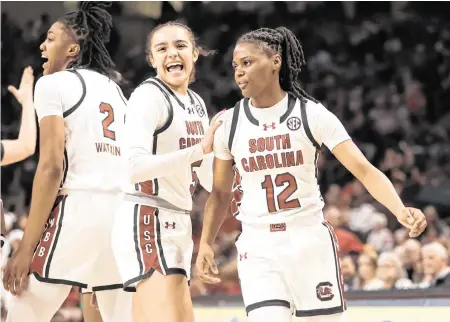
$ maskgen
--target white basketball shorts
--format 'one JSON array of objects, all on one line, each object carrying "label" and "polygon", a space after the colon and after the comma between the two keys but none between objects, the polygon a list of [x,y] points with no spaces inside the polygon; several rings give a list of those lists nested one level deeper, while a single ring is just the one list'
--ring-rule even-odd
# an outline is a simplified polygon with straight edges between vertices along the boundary
[{"label": "white basketball shorts", "polygon": [[113,219],[115,211],[122,198],[120,194],[112,194],[92,192],[70,192],[69,195],[59,196],[48,219],[39,244],[36,249],[31,267],[31,271],[39,281],[44,282],[77,286],[83,289],[98,291],[122,288],[120,277],[115,261],[112,249],[111,238]]},{"label": "white basketball shorts", "polygon": [[339,251],[336,237],[331,225],[324,221],[321,214],[295,218],[290,222],[274,224],[252,224],[242,223],[242,232],[236,243],[238,254],[238,269],[244,302],[247,313],[258,308],[269,306],[285,306],[291,309],[297,317],[306,317],[336,314],[346,310],[346,303],[344,299],[342,276],[340,272]]},{"label": "white basketball shorts", "polygon": [[191,219],[189,215],[180,211],[171,211],[164,209],[140,204],[124,200],[116,213],[112,241],[116,260],[118,265],[124,288],[135,287],[139,281],[149,277],[156,271],[164,275],[181,274],[190,280],[191,263],[193,248]]}]

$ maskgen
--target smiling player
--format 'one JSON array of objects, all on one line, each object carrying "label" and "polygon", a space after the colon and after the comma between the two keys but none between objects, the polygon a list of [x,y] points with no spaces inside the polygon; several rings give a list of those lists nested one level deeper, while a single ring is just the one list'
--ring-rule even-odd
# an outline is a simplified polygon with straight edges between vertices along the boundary
[{"label": "smiling player", "polygon": [[212,151],[213,135],[220,123],[214,123],[209,128],[209,121],[203,100],[187,86],[193,81],[196,61],[200,55],[210,53],[199,49],[191,29],[182,23],[170,22],[156,27],[148,36],[148,60],[157,72],[157,78],[150,78],[137,87],[130,98],[122,148],[128,183],[123,204],[116,214],[116,219],[113,240],[116,257],[125,287],[136,285],[136,293],[133,298],[133,318],[137,319],[141,314],[149,321],[184,322],[194,321],[193,309],[188,286],[193,248],[190,212],[192,208],[191,188],[193,181],[193,166],[203,186],[212,176],[212,164],[204,159]]},{"label": "smiling player", "polygon": [[392,212],[401,224],[410,229],[410,236],[415,237],[422,233],[426,226],[425,217],[419,209],[405,208],[391,183],[381,172],[370,164],[352,141],[338,118],[317,101],[305,93],[298,84],[298,76],[305,63],[300,43],[290,30],[283,27],[275,29],[264,28],[247,33],[238,40],[233,57],[234,78],[245,98],[221,117],[224,122],[215,135],[213,189],[206,205],[201,243],[196,265],[204,282],[219,283],[218,278],[210,275],[210,269],[217,274],[212,246],[225,215],[233,182],[233,164],[239,173],[235,183],[241,183],[234,192],[233,213],[242,223],[242,233],[236,244],[238,251],[238,269],[244,302],[250,322],[292,322],[291,312],[305,321],[335,322],[342,321],[346,307],[339,261],[339,250],[333,228],[324,220],[322,210],[324,204],[317,182],[317,162],[322,145],[326,145],[341,163],[361,181],[372,195]]}]

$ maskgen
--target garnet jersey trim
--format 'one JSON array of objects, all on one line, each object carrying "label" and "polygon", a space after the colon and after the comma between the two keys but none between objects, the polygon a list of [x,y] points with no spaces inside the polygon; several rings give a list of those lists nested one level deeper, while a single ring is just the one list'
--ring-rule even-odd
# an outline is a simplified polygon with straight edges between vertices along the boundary
[{"label": "garnet jersey trim", "polygon": [[79,79],[82,85],[82,89],[83,93],[79,101],[72,107],[63,113],[63,117],[65,118],[72,114],[82,103],[84,100],[86,96],[86,84],[82,76],[78,71],[74,70],[66,70],[76,75]]}]

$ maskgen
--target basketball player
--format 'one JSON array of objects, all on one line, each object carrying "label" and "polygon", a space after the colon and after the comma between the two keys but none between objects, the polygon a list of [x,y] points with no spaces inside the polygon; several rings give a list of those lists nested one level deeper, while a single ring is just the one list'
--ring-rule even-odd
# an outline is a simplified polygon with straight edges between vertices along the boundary
[{"label": "basketball player", "polygon": [[387,207],[396,217],[400,223],[409,229],[411,237],[418,237],[426,227],[425,217],[419,209],[405,208],[391,183],[384,174],[370,164],[352,141],[340,121],[320,103],[305,93],[297,83],[298,76],[305,63],[300,43],[290,30],[281,27],[276,29],[263,28],[245,34],[238,40],[233,56],[235,79],[245,97],[221,117],[223,124],[215,136],[213,189],[206,205],[200,248],[196,264],[203,280],[210,283],[216,283],[220,280],[209,272],[218,273],[211,248],[224,217],[224,212],[230,200],[230,192],[233,182],[233,162],[240,175],[240,188],[236,190],[234,196],[233,213],[242,223],[242,233],[236,243],[238,251],[238,269],[246,311],[250,322],[291,321],[291,312],[304,321],[324,322],[343,321],[346,304],[344,299],[342,277],[339,270],[339,250],[333,230],[323,217],[322,210],[324,203],[319,191],[317,180],[317,161],[321,146],[326,145],[341,163],[362,182],[375,199]]},{"label": "basketball player", "polygon": [[123,292],[111,247],[112,215],[120,199],[120,148],[118,143],[121,138],[125,112],[126,102],[118,85],[111,79],[118,74],[114,70],[114,64],[105,47],[112,24],[112,18],[105,9],[110,4],[103,2],[84,2],[79,11],[66,14],[51,26],[47,34],[47,38],[41,45],[42,56],[48,60],[43,64],[44,76],[36,83],[35,102],[40,128],[40,157],[34,180],[29,220],[18,251],[13,255],[6,267],[3,280],[5,288],[16,296],[12,301],[8,315],[8,321],[48,322],[66,298],[72,286],[91,288],[96,294],[98,305],[104,321],[127,321],[120,313],[127,311],[122,306],[116,305],[117,295]]},{"label": "basketball player", "polygon": [[133,297],[133,318],[135,322],[141,311],[147,321],[184,322],[195,321],[188,285],[193,248],[190,212],[192,207],[191,190],[194,186],[192,170],[193,166],[202,184],[207,175],[212,176],[212,164],[203,159],[212,151],[214,133],[220,124],[213,120],[210,128],[206,107],[200,96],[187,87],[193,81],[196,61],[200,55],[208,55],[210,51],[202,50],[197,46],[193,32],[188,26],[174,21],[157,26],[148,36],[148,60],[157,73],[157,77],[148,79],[135,89],[129,100],[122,150],[126,165],[128,185],[123,203],[116,214],[113,236],[113,246],[124,286],[136,286],[136,292]]},{"label": "basketball player", "polygon": [[[36,130],[35,111],[33,101],[33,93],[34,75],[31,67],[26,67],[23,72],[19,88],[19,90],[12,85],[8,87],[8,91],[12,93],[20,104],[21,104],[23,109],[18,139],[12,140],[4,140],[0,141],[0,164],[2,166],[18,162],[34,154],[36,143]],[[3,247],[6,230],[4,219],[3,204],[0,199],[1,217],[1,247]]]},{"label": "basketball player", "polygon": [[35,111],[33,101],[33,89],[34,79],[33,70],[30,66],[24,69],[20,85],[18,89],[13,86],[8,86],[8,91],[12,93],[23,108],[20,129],[18,138],[14,140],[2,140],[0,143],[0,158],[2,166],[14,163],[21,161],[34,154],[36,143],[36,130]]}]

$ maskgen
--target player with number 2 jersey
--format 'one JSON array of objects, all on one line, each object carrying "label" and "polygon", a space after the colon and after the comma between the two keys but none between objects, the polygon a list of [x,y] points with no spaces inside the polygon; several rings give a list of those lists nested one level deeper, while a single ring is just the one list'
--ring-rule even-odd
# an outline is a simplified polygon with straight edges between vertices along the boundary
[{"label": "player with number 2 jersey", "polygon": [[50,321],[69,293],[73,286],[92,289],[96,294],[98,306],[104,321],[131,321],[131,295],[121,303],[116,302],[124,295],[111,244],[111,235],[114,211],[121,200],[121,152],[119,143],[121,139],[126,108],[126,101],[118,84],[113,80],[118,74],[114,69],[114,64],[105,47],[112,24],[112,18],[106,10],[107,2],[84,2],[79,11],[66,14],[51,26],[47,34],[47,38],[41,45],[42,56],[48,60],[43,64],[44,76],[37,81],[35,92],[35,105],[40,127],[40,159],[34,180],[30,216],[20,247],[8,263],[3,281],[8,290],[15,295],[9,311],[8,321]]}]

